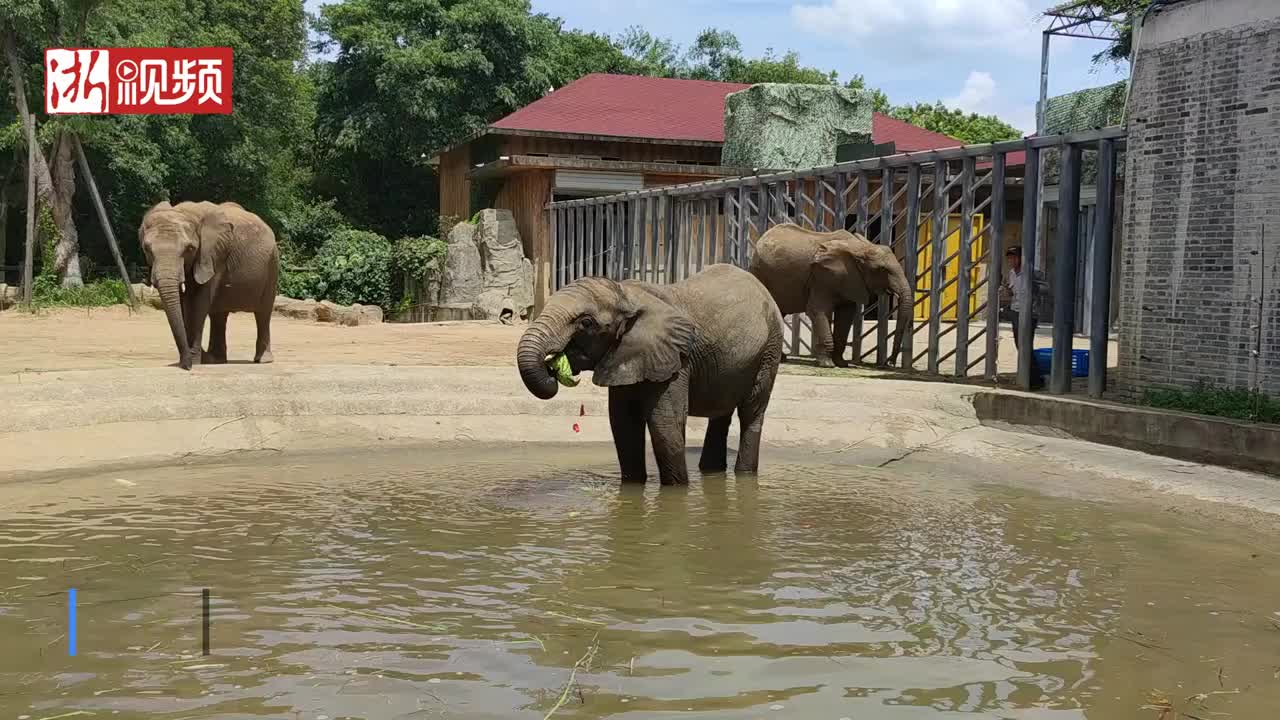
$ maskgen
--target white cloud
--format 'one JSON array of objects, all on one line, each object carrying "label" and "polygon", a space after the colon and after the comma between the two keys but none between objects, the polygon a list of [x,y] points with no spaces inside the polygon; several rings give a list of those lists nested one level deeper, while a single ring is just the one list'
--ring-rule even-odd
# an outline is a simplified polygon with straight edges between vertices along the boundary
[{"label": "white cloud", "polygon": [[997,83],[988,71],[971,70],[968,75],[961,89],[956,95],[946,98],[942,101],[946,106],[962,110],[967,113],[977,113],[983,115],[995,115],[1027,134],[1033,133],[1035,126],[1035,114],[1033,105],[1011,102],[999,93]]},{"label": "white cloud", "polygon": [[979,112],[980,108],[985,107],[995,95],[996,83],[989,72],[975,70],[970,72],[963,87],[958,95],[945,99],[944,103],[950,107],[958,108],[967,112]]},{"label": "white cloud", "polygon": [[905,41],[915,47],[956,48],[1000,48],[1017,54],[1038,50],[1039,14],[1026,0],[818,0],[817,4],[797,4],[792,7],[792,20],[802,29],[815,33],[845,36],[860,43],[889,40],[900,47]]}]

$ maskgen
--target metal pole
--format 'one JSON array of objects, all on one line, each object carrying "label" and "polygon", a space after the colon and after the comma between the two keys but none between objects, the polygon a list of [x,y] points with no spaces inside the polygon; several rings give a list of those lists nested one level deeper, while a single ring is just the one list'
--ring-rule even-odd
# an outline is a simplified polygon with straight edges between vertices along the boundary
[{"label": "metal pole", "polygon": [[720,245],[719,228],[719,216],[723,203],[713,196],[707,200],[709,226],[708,235],[708,253],[707,262],[710,264],[715,264],[719,262],[719,249]]},{"label": "metal pole", "polygon": [[1054,296],[1053,353],[1050,391],[1056,394],[1067,394],[1071,388],[1071,362],[1073,346],[1076,285],[1077,258],[1079,239],[1079,204],[1081,148],[1072,143],[1063,148],[1061,180],[1059,187],[1059,220],[1057,234],[1059,251],[1054,259],[1056,264]]},{"label": "metal pole", "polygon": [[1042,36],[1041,63],[1039,97],[1036,109],[1036,135],[1042,135],[1045,129],[1045,111],[1047,102],[1050,40],[1052,36],[1051,31],[1043,31]]},{"label": "metal pole", "polygon": [[858,194],[857,213],[857,232],[865,237],[867,237],[869,221],[869,190],[868,175],[866,171],[859,171],[857,190]]},{"label": "metal pole", "polygon": [[697,249],[696,272],[700,272],[703,270],[706,253],[706,247],[708,239],[706,227],[709,215],[710,202],[704,198],[700,198],[696,201],[697,217],[696,225],[697,227]]},{"label": "metal pole", "polygon": [[947,167],[947,162],[939,160],[934,162],[934,176],[932,216],[933,224],[930,245],[931,268],[930,273],[930,300],[927,369],[930,374],[938,374],[940,350],[942,285],[945,275],[943,262],[946,254],[946,228],[948,196],[945,191]]},{"label": "metal pole", "polygon": [[550,287],[552,293],[559,289],[559,260],[562,255],[560,245],[559,245],[561,237],[558,226],[559,210],[553,208],[548,211],[549,222],[550,226],[549,229],[551,240],[551,271]]},{"label": "metal pole", "polygon": [[33,297],[33,260],[36,226],[36,180],[35,176],[36,144],[34,114],[28,114],[26,125],[27,142],[28,146],[27,181],[27,220],[24,263],[22,280],[23,294],[23,302],[30,308]]},{"label": "metal pole", "polygon": [[[892,249],[892,242],[894,210],[892,206],[893,198],[894,170],[886,168],[881,173],[880,234],[876,242]],[[888,360],[889,330],[889,302],[886,294],[881,294],[875,300],[877,307],[877,344],[876,361],[877,365],[884,365]]]},{"label": "metal pole", "polygon": [[903,256],[905,273],[910,292],[908,297],[898,299],[899,302],[906,302],[912,304],[911,319],[908,327],[902,330],[905,334],[901,342],[900,362],[903,369],[913,368],[914,353],[913,346],[914,342],[915,318],[914,302],[918,286],[917,264],[918,260],[918,253],[920,165],[911,163],[908,167],[907,185],[905,192],[906,202],[904,250]]},{"label": "metal pole", "polygon": [[835,188],[836,196],[834,205],[834,209],[836,217],[833,230],[841,230],[845,229],[846,223],[846,217],[848,213],[848,206],[846,194],[847,190],[847,175],[843,172],[838,172],[835,178]]},{"label": "metal pole", "polygon": [[738,213],[737,236],[735,240],[737,249],[734,261],[738,266],[744,268],[748,268],[747,253],[749,238],[749,223],[751,223],[748,196],[748,190],[746,185],[740,185],[738,189]]},{"label": "metal pole", "polygon": [[[1040,161],[1040,150],[1027,141],[1025,151],[1024,190],[1022,264],[1022,294],[1029,302],[1032,298],[1032,282],[1036,256],[1036,245],[1035,241],[1038,221]],[[1019,326],[1015,331],[1020,339],[1018,346],[1017,385],[1025,391],[1031,388],[1031,365],[1034,360],[1033,351],[1034,339],[1031,334],[1033,316],[1029,307],[1018,313]]]},{"label": "metal pole", "polygon": [[647,249],[645,266],[641,275],[641,279],[656,283],[657,262],[658,228],[658,196],[650,196],[645,198],[645,213],[648,219],[644,234],[647,240]]},{"label": "metal pole", "polygon": [[961,217],[958,247],[958,268],[956,302],[955,376],[960,377],[968,376],[968,359],[971,282],[970,273],[972,265],[971,247],[973,240],[972,231],[975,201],[973,184],[975,173],[975,158],[967,157],[962,161],[961,198]]},{"label": "metal pole", "polygon": [[[758,204],[756,221],[757,235],[757,243],[769,227],[769,218],[766,209],[768,198],[768,187],[763,183],[761,183],[758,190]],[[743,257],[744,263],[743,268],[748,267],[753,250],[753,246],[748,246]]]},{"label": "metal pole", "polygon": [[92,173],[78,135],[71,134],[71,138],[80,168],[87,182],[91,197],[107,240],[128,295],[130,306],[136,306],[137,302],[126,267],[119,249],[118,244],[100,195],[96,182]]},{"label": "metal pole", "polygon": [[1101,140],[1098,147],[1093,259],[1093,295],[1088,384],[1090,397],[1100,398],[1105,391],[1108,359],[1108,344],[1112,266],[1115,154],[1114,142],[1110,140]]},{"label": "metal pole", "polygon": [[986,348],[984,376],[989,380],[995,380],[998,374],[999,320],[999,291],[1003,278],[1003,242],[1006,208],[1005,192],[1006,156],[1003,152],[993,155],[991,202],[990,206],[991,226],[987,240],[988,245],[987,268]]}]

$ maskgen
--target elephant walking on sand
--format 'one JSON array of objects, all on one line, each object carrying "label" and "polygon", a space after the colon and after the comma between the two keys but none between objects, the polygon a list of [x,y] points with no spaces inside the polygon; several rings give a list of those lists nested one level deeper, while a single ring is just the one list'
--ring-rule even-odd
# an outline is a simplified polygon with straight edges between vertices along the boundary
[{"label": "elephant walking on sand", "polygon": [[[897,302],[897,319],[889,364],[897,361],[905,334],[912,331],[913,294],[901,265],[889,247],[871,243],[861,236],[842,230],[824,233],[807,230],[790,222],[769,228],[756,243],[749,269],[768,289],[783,315],[805,312],[810,321],[813,335],[812,346],[820,367],[848,367],[844,352],[851,327],[861,318],[861,308],[875,296],[895,295]],[[833,311],[835,320],[834,340],[829,324]]]},{"label": "elephant walking on sand", "polygon": [[[160,294],[178,353],[180,367],[187,370],[194,364],[227,362],[226,327],[229,312],[253,312],[257,322],[257,340],[254,362],[271,363],[270,328],[279,272],[279,253],[273,231],[257,216],[234,203],[184,202],[174,205],[163,201],[146,212],[139,229],[139,239],[151,269],[151,281]],[[210,322],[209,350],[205,352],[201,347],[206,317]]]},{"label": "elephant walking on sand", "polygon": [[547,367],[548,358],[564,353],[573,374],[590,369],[595,385],[607,387],[610,422],[623,482],[646,481],[645,428],[651,437],[662,484],[686,484],[689,478],[684,454],[687,416],[710,418],[699,465],[703,472],[720,472],[727,468],[727,437],[733,413],[737,411],[741,432],[735,470],[743,474],[757,471],[761,430],[782,352],[782,317],[765,287],[749,273],[732,265],[716,264],[677,284],[659,285],[629,280],[619,282],[595,277],[580,279],[550,296],[542,312],[521,337],[517,352],[518,369],[527,388],[537,397],[548,400],[557,394],[557,378]]}]

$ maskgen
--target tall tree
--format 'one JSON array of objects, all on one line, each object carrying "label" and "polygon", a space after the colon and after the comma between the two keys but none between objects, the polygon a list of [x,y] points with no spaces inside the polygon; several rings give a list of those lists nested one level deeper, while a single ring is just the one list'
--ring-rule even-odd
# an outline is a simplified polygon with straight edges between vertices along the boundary
[{"label": "tall tree", "polygon": [[434,232],[434,180],[425,159],[492,121],[542,96],[560,79],[552,65],[558,23],[544,15],[531,14],[528,0],[348,0],[323,7],[320,26],[337,52],[336,60],[318,76],[317,139],[322,149],[320,186],[324,194],[338,197],[346,214],[390,237]]},{"label": "tall tree", "polygon": [[[24,127],[38,116],[44,105],[43,100],[35,101],[31,93],[43,97],[43,49],[48,46],[77,46],[82,45],[89,17],[102,0],[0,0],[0,46],[7,69],[18,119]],[[37,138],[34,156],[34,175],[40,204],[49,210],[54,223],[55,243],[53,265],[64,286],[81,286],[79,233],[74,219],[73,206],[75,192],[76,170],[73,156],[71,131],[65,123],[55,123],[51,132],[44,132],[43,136],[52,140],[51,154],[47,155]]]},{"label": "tall tree", "polygon": [[949,135],[969,144],[979,144],[1019,138],[1023,133],[994,116],[984,116],[955,109],[949,109],[939,102],[934,104],[920,103],[913,105],[895,106],[890,114],[894,117],[925,129]]}]

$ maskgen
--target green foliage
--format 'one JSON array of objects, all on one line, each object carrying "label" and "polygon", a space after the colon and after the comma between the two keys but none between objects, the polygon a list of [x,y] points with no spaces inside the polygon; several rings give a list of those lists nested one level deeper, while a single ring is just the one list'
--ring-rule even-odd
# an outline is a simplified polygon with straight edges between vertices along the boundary
[{"label": "green foliage", "polygon": [[66,288],[61,287],[56,273],[50,274],[43,272],[33,280],[32,289],[33,305],[41,308],[54,307],[102,307],[128,303],[128,290],[122,281],[105,279],[83,285],[78,287]]},{"label": "green foliage", "polygon": [[298,299],[316,298],[319,293],[320,276],[312,267],[288,265],[282,262],[278,282],[278,294],[291,298]]},{"label": "green foliage", "polygon": [[[1079,7],[1083,10],[1092,10],[1101,14],[1110,14],[1120,16],[1120,20],[1112,24],[1118,37],[1104,49],[1093,56],[1094,64],[1117,63],[1127,61],[1131,50],[1132,44],[1134,24],[1150,4],[1152,0],[1093,0],[1087,4]],[[1075,5],[1078,0],[1070,0],[1054,7],[1061,8]]]},{"label": "green foliage", "polygon": [[1280,401],[1258,391],[1236,388],[1225,388],[1202,382],[1190,390],[1172,389],[1150,389],[1144,394],[1143,404],[1154,407],[1255,422],[1280,423]]},{"label": "green foliage", "polygon": [[435,178],[425,159],[485,125],[543,96],[558,77],[552,66],[559,24],[547,16],[531,14],[528,0],[350,0],[323,6],[318,28],[331,39],[325,45],[337,50],[336,60],[317,75],[318,189],[326,195],[340,198],[340,209],[359,227],[368,227],[390,236],[415,235],[431,230],[436,212],[423,199],[438,196]]},{"label": "green foliage", "polygon": [[1002,140],[1016,139],[1023,136],[1019,130],[993,116],[984,116],[946,108],[941,102],[933,104],[921,103],[910,106],[899,106],[892,108],[891,116],[929,130],[949,135],[969,144],[989,143]]},{"label": "green foliage", "polygon": [[846,88],[867,92],[871,95],[873,111],[885,114],[891,113],[892,108],[886,94],[881,90],[877,88],[871,88],[867,86],[865,79],[861,74],[857,74],[844,84]]},{"label": "green foliage", "polygon": [[337,233],[322,245],[315,258],[314,265],[316,276],[316,299],[327,299],[343,305],[358,303],[391,308],[392,253],[391,245],[384,236],[372,232],[348,229]]},{"label": "green foliage", "polygon": [[430,236],[403,237],[394,243],[392,250],[392,260],[395,271],[405,277],[421,279],[437,272],[442,268],[447,251],[447,243]]},{"label": "green foliage", "polygon": [[306,256],[312,255],[328,240],[338,232],[351,229],[345,217],[335,207],[337,201],[330,199],[325,201],[301,203],[280,214],[278,239],[293,252]]}]

